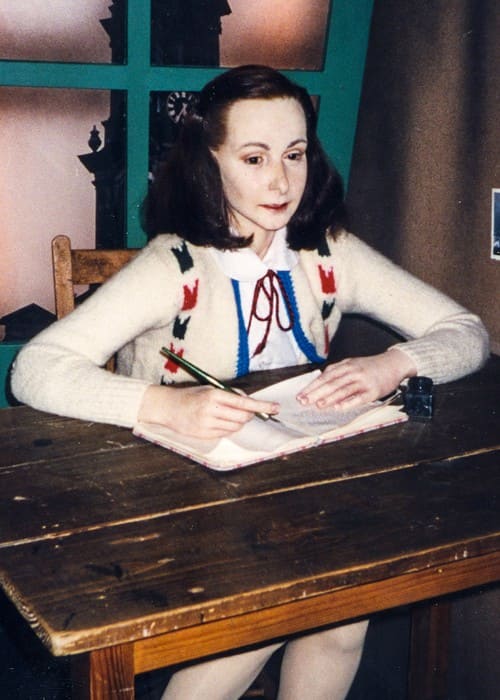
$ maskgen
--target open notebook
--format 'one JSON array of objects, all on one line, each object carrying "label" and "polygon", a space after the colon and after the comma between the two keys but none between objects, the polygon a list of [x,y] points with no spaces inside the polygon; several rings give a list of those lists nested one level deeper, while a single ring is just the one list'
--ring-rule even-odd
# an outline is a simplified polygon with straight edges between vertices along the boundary
[{"label": "open notebook", "polygon": [[185,437],[159,425],[141,423],[136,425],[133,431],[135,435],[184,455],[209,468],[221,471],[226,471],[355,435],[364,432],[407,420],[407,416],[398,405],[377,402],[348,411],[324,410],[301,406],[295,399],[298,392],[319,374],[319,369],[276,383],[252,394],[253,397],[280,402],[279,422],[262,420],[255,418],[250,421],[239,431],[228,437],[206,441]]}]

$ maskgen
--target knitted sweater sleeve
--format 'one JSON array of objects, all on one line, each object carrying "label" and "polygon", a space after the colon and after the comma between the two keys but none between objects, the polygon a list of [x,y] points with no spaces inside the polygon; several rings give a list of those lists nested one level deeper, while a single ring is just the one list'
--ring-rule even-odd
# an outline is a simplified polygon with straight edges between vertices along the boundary
[{"label": "knitted sweater sleeve", "polygon": [[341,234],[331,247],[334,256],[337,285],[337,301],[341,312],[357,313],[365,315],[383,323],[407,340],[394,346],[411,357],[420,375],[431,377],[437,383],[451,381],[479,369],[486,360],[489,353],[488,333],[480,319],[442,293],[403,270],[351,234]]},{"label": "knitted sweater sleeve", "polygon": [[71,314],[50,326],[35,337],[21,350],[15,361],[11,380],[13,393],[21,401],[38,409],[66,416],[130,427],[135,423],[144,392],[149,382],[112,373],[102,368],[107,359],[132,339],[147,330],[164,324],[169,315],[174,316],[180,302],[176,297],[180,284],[171,283],[176,274],[174,265],[169,271],[167,261],[147,247],[128,265],[99,289]]}]

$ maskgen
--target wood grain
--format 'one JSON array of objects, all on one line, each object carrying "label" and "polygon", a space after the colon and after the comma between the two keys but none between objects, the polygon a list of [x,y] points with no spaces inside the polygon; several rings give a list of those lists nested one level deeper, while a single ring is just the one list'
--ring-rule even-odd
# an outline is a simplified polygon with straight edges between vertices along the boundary
[{"label": "wood grain", "polygon": [[[0,585],[52,654],[75,656],[75,691],[83,698],[133,697],[133,675],[165,665],[294,634],[403,605],[429,600],[500,579],[499,359],[495,358],[481,373],[436,389],[435,416],[430,423],[409,422],[229,473],[214,473],[164,449],[135,438],[129,430],[53,416],[24,407],[0,410]],[[427,653],[414,654],[412,696],[427,700],[441,693],[442,673],[423,686],[416,681],[434,664],[446,665],[438,644],[446,639],[446,616],[427,608],[415,617],[414,634]],[[247,390],[287,376],[281,371],[240,378],[237,383]]]},{"label": "wood grain", "polygon": [[[178,509],[170,513],[101,526],[29,542],[3,545],[1,568],[15,573],[15,581],[6,585],[11,598],[30,602],[29,618],[37,620],[38,632],[57,654],[73,652],[77,639],[81,650],[108,642],[117,643],[206,622],[323,594],[348,586],[356,586],[495,552],[500,542],[498,503],[500,472],[496,453],[483,454],[331,483]],[[93,507],[95,496],[90,489],[87,506]]]}]

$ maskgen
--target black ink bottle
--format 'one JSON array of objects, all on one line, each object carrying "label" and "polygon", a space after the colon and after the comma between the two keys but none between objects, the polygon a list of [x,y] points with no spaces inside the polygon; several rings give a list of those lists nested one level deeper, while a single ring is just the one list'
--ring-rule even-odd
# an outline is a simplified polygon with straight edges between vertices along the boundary
[{"label": "black ink bottle", "polygon": [[423,421],[430,420],[433,414],[433,383],[432,379],[422,376],[410,377],[403,396],[404,404],[404,410],[412,420],[419,420]]}]

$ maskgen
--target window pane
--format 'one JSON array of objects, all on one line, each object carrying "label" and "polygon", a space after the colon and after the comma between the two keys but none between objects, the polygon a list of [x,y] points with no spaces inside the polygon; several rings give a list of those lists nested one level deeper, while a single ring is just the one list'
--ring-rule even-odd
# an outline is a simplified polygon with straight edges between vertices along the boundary
[{"label": "window pane", "polygon": [[33,60],[57,62],[106,63],[124,63],[124,57],[126,0],[79,0],[73,3],[66,0],[13,0],[9,2],[2,2],[0,8],[0,58],[16,60]]},{"label": "window pane", "polygon": [[[0,177],[0,198],[2,214],[0,221],[0,239],[3,245],[0,260],[0,317],[33,302],[49,310],[53,310],[53,289],[51,276],[50,241],[56,234],[68,234],[76,247],[95,247],[99,217],[106,217],[106,231],[119,231],[123,246],[124,178],[123,94],[97,90],[44,89],[0,87],[0,147],[3,157],[3,165]],[[112,117],[113,109],[118,110],[118,117]]]},{"label": "window pane", "polygon": [[152,53],[151,58],[153,65],[173,65],[232,66],[248,63],[261,63],[284,69],[299,69],[318,70],[322,69],[330,0],[228,0],[152,0]]}]

